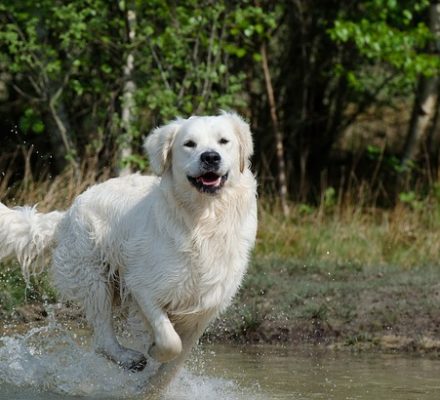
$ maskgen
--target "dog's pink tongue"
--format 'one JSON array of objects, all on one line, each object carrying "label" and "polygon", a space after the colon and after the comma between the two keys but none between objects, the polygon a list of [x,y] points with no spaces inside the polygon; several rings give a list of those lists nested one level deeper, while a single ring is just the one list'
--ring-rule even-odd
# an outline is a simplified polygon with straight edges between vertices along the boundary
[{"label": "dog's pink tongue", "polygon": [[217,186],[220,184],[221,178],[222,177],[210,176],[202,176],[199,178],[203,185],[208,186]]}]

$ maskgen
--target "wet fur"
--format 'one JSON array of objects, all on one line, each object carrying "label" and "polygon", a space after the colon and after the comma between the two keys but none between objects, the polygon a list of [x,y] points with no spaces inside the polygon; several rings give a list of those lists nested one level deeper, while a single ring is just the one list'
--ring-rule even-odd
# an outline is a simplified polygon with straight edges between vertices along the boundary
[{"label": "wet fur", "polygon": [[[51,272],[55,286],[63,298],[76,301],[83,306],[87,317],[94,330],[96,349],[127,368],[142,368],[146,361],[143,354],[119,345],[112,326],[113,304],[116,295],[130,307],[130,314],[136,316],[150,333],[153,342],[148,353],[162,363],[150,383],[155,390],[161,389],[171,380],[210,321],[229,304],[240,285],[255,238],[257,221],[256,204],[256,182],[249,168],[249,158],[252,153],[252,140],[248,125],[237,114],[223,113],[217,116],[179,119],[154,130],[147,139],[145,145],[152,168],[159,177],[145,176],[137,174],[112,179],[92,187],[78,197],[67,211],[43,214],[30,207],[10,209],[0,203],[0,258],[15,255],[20,261],[26,278],[30,275],[33,262],[42,254],[53,249]],[[221,169],[228,170],[228,179],[223,188],[214,195],[199,192],[188,182],[187,175],[196,172],[200,152],[207,149],[218,151],[222,157]],[[182,146],[187,136],[198,141],[199,149],[189,150]],[[219,136],[228,137],[228,145],[219,145]]]}]

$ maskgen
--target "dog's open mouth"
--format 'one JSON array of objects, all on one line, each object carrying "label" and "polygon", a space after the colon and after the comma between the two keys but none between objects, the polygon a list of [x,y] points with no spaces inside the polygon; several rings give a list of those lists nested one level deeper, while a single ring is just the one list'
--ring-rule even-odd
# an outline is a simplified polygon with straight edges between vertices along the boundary
[{"label": "dog's open mouth", "polygon": [[188,175],[188,179],[195,188],[201,192],[208,193],[215,193],[223,187],[228,177],[228,173],[222,176],[216,173],[212,172],[208,172],[195,178]]}]

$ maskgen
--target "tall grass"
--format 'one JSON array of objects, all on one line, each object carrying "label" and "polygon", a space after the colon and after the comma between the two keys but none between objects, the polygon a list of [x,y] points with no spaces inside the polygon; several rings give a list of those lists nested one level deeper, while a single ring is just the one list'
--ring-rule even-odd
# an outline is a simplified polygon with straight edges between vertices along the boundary
[{"label": "tall grass", "polygon": [[[438,292],[440,240],[440,191],[433,183],[431,191],[423,196],[410,191],[401,194],[396,205],[391,208],[376,207],[369,194],[370,189],[364,184],[341,193],[330,187],[324,187],[320,201],[317,205],[290,203],[290,217],[284,217],[276,199],[263,194],[259,200],[259,229],[253,258],[241,290],[224,318],[212,325],[207,337],[238,340],[317,340],[326,335],[334,335],[347,342],[371,342],[389,333],[390,326],[404,336],[417,337],[421,328],[427,337],[436,333],[438,319],[431,319],[438,307]],[[54,178],[36,179],[28,164],[23,181],[13,183],[10,179],[12,173],[7,171],[0,180],[0,200],[8,205],[37,204],[40,211],[67,208],[76,196],[89,186],[110,177],[110,171],[99,171],[93,163],[84,164],[79,174],[68,171]],[[57,299],[45,276],[37,277],[27,290],[17,263],[2,263],[0,267],[0,316],[9,317],[24,303],[40,303]]]},{"label": "tall grass", "polygon": [[76,196],[95,183],[108,179],[111,173],[110,168],[98,170],[97,161],[94,157],[83,162],[79,170],[67,169],[61,174],[54,177],[47,173],[38,175],[36,171],[32,171],[30,160],[32,153],[32,148],[23,154],[24,162],[24,170],[23,179],[17,182],[12,180],[14,173],[10,170],[2,171],[2,175],[0,178],[0,200],[9,206],[31,205],[38,204],[39,211],[50,211],[56,209],[64,209],[68,207]]},{"label": "tall grass", "polygon": [[[433,190],[422,198],[413,192],[402,193],[398,202],[393,208],[383,209],[364,202],[366,190],[365,185],[339,195],[333,188],[324,188],[319,205],[290,203],[290,214],[287,218],[282,215],[275,199],[262,195],[259,200],[259,227],[253,265],[256,267],[249,269],[253,279],[264,279],[258,265],[280,263],[309,266],[331,266],[332,274],[338,266],[347,271],[357,267],[372,267],[390,266],[404,268],[420,267],[439,264],[440,244],[440,190]],[[53,178],[36,179],[28,161],[30,154],[25,157],[25,178],[19,182],[11,182],[12,171],[4,172],[0,181],[0,200],[9,206],[38,204],[39,211],[47,211],[55,209],[66,209],[77,195],[92,185],[111,176],[110,170],[99,171],[94,163],[84,163],[79,174],[69,170]],[[23,301],[24,282],[20,277],[18,264],[0,264],[0,284],[2,303],[13,307],[15,303]],[[34,280],[33,293],[47,289],[46,281]]]},{"label": "tall grass", "polygon": [[[290,214],[287,218],[282,215],[277,199],[262,195],[259,200],[259,228],[255,253],[255,257],[266,258],[292,259],[306,263],[324,263],[374,265],[391,265],[407,267],[437,264],[440,252],[440,188],[433,184],[433,190],[423,197],[413,192],[402,193],[398,202],[393,208],[384,209],[364,201],[370,197],[369,189],[363,184],[358,186],[351,185],[349,191],[339,194],[332,187],[323,188],[320,203],[316,206],[294,203],[290,204]],[[11,182],[12,171],[6,171],[0,179],[0,200],[10,206],[29,204],[38,204],[39,210],[44,211],[67,208],[76,196],[90,186],[111,176],[110,169],[99,172],[95,161],[84,162],[79,174],[69,170],[53,178],[45,177],[36,180],[29,161],[31,153],[26,153],[24,158],[25,166],[24,180],[17,182]]]},{"label": "tall grass", "polygon": [[[330,201],[325,195],[318,206],[313,207],[306,204],[291,204],[289,217],[284,217],[277,207],[272,207],[273,202],[266,198],[260,199],[259,216],[259,229],[255,257],[274,257],[282,259],[293,259],[306,263],[358,264],[364,266],[392,265],[407,268],[418,266],[439,264],[440,244],[440,197],[434,192],[420,199],[413,192],[401,196],[401,200],[392,208],[387,209],[366,205],[361,202],[345,201],[340,202]],[[357,199],[358,193],[344,197]]]},{"label": "tall grass", "polygon": [[[111,176],[109,170],[98,171],[93,160],[83,163],[79,172],[67,170],[62,174],[52,178],[47,174],[35,179],[36,174],[31,169],[30,160],[32,149],[24,153],[24,178],[18,182],[11,180],[14,175],[12,170],[1,171],[0,182],[0,201],[11,207],[25,205],[37,205],[39,211],[43,212],[66,209],[72,202],[74,198],[88,187]],[[21,273],[20,267],[17,262],[8,260],[0,263],[0,316],[4,314],[9,315],[19,305],[29,302],[41,302],[45,299],[50,300],[55,300],[55,294],[48,281],[46,272],[38,276],[32,278],[30,283],[25,282]]]}]

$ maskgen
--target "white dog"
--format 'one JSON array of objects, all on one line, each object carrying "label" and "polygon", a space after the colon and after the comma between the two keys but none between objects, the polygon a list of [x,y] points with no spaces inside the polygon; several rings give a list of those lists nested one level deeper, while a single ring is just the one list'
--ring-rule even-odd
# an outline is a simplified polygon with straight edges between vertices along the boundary
[{"label": "white dog", "polygon": [[235,113],[223,113],[217,116],[197,117],[176,120],[154,130],[147,138],[145,144],[152,170],[161,178],[133,175],[111,179],[92,187],[76,198],[72,206],[65,212],[38,213],[34,207],[18,207],[11,209],[0,203],[0,258],[15,255],[21,264],[25,277],[29,277],[38,257],[52,250],[52,274],[55,286],[62,297],[79,302],[84,308],[87,319],[94,329],[94,339],[97,350],[126,368],[142,369],[147,361],[142,353],[124,347],[118,343],[112,324],[112,301],[118,296],[130,306],[132,313],[139,315],[152,337],[149,355],[163,363],[150,382],[153,388],[162,388],[171,380],[210,321],[229,304],[241,282],[255,238],[257,225],[256,182],[249,168],[253,147],[249,126]]}]

